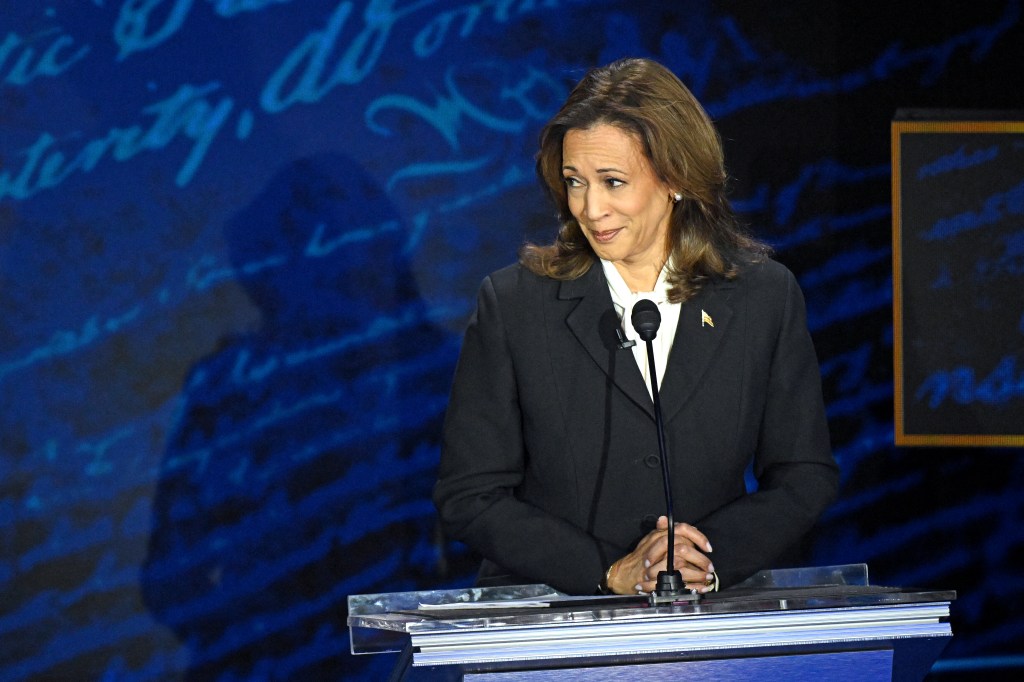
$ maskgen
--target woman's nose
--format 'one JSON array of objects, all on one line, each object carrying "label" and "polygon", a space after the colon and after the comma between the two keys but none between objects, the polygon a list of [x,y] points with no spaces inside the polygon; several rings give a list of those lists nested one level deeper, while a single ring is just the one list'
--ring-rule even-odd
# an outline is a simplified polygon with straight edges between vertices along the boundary
[{"label": "woman's nose", "polygon": [[596,220],[607,214],[607,198],[598,190],[588,189],[584,198],[584,214],[587,219],[591,221]]}]

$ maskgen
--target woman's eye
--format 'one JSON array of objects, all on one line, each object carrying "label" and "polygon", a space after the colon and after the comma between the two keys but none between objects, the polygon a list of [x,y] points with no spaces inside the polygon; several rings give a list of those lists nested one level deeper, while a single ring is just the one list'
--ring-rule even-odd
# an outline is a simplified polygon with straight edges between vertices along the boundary
[{"label": "woman's eye", "polygon": [[573,188],[581,186],[581,183],[578,178],[572,177],[565,177],[564,181],[568,188]]},{"label": "woman's eye", "polygon": [[607,178],[605,181],[608,186],[612,188],[618,187],[623,185],[625,183],[621,180],[616,178]]}]

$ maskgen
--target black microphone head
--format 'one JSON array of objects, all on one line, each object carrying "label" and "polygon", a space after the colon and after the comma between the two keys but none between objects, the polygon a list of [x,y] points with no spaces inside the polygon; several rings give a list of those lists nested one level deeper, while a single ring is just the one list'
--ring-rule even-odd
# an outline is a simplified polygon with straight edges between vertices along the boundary
[{"label": "black microphone head", "polygon": [[645,341],[652,341],[656,336],[660,326],[661,318],[660,312],[656,304],[649,299],[640,299],[633,307],[631,314],[631,321],[634,328],[641,340]]}]

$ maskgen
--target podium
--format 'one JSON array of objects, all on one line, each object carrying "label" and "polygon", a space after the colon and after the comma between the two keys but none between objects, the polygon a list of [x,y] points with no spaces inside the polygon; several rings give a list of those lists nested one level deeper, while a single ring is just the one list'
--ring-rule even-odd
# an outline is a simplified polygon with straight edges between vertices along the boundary
[{"label": "podium", "polygon": [[569,597],[544,585],[532,585],[350,596],[348,621],[353,654],[400,652],[392,681],[546,682],[563,681],[597,682],[633,680],[762,680],[786,676],[791,680],[921,680],[953,635],[948,617],[955,592],[871,586],[864,563],[852,565],[764,571],[738,586],[696,601],[650,606],[642,596]]}]

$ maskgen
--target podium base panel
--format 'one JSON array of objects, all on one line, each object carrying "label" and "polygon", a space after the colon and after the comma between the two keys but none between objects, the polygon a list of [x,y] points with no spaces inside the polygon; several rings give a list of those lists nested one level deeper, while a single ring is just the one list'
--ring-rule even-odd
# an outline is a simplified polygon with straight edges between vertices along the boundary
[{"label": "podium base panel", "polygon": [[467,682],[618,682],[631,679],[642,679],[646,682],[663,682],[683,680],[690,682],[717,682],[724,680],[759,682],[772,679],[785,679],[789,682],[812,681],[849,682],[867,680],[891,680],[893,653],[891,649],[861,651],[707,660],[697,660],[598,667],[468,673],[462,678]]}]

